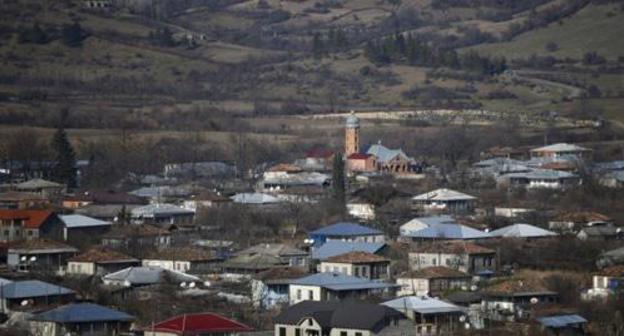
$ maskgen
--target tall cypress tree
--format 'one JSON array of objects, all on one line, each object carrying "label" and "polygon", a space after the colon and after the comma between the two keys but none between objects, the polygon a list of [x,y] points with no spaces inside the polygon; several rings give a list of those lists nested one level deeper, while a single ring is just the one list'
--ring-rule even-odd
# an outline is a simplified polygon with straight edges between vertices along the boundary
[{"label": "tall cypress tree", "polygon": [[77,186],[76,171],[76,161],[74,149],[68,139],[64,126],[64,117],[59,125],[53,138],[52,147],[55,152],[54,180],[60,183],[65,183],[68,188],[74,188]]},{"label": "tall cypress tree", "polygon": [[342,156],[337,153],[334,158],[333,164],[332,179],[332,186],[333,198],[335,201],[337,206],[344,208],[345,204],[345,179],[344,170],[345,172],[344,162]]}]

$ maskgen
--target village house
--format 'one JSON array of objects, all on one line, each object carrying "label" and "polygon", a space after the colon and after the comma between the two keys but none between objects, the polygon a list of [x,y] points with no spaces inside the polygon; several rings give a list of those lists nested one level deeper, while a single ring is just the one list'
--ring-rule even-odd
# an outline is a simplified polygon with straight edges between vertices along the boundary
[{"label": "village house", "polygon": [[0,209],[0,241],[5,242],[10,242],[23,240],[36,239],[40,237],[46,237],[55,238],[61,236],[61,227],[59,218],[51,211],[47,210],[8,210]]},{"label": "village house", "polygon": [[412,202],[416,209],[420,210],[436,212],[459,213],[463,213],[472,211],[475,205],[476,197],[446,188],[442,188],[412,197]]},{"label": "village house", "polygon": [[259,183],[259,191],[266,192],[272,192],[277,193],[282,192],[286,192],[291,189],[295,189],[306,188],[314,190],[315,189],[322,189],[329,187],[331,179],[329,175],[317,172],[300,172],[296,173],[292,173],[273,175],[265,175],[263,179]]},{"label": "village house", "polygon": [[68,259],[79,253],[77,249],[71,246],[54,241],[43,239],[34,239],[16,243],[10,246],[7,253],[7,266],[12,270],[22,272],[27,272],[31,271],[56,273],[64,270]]},{"label": "village house", "polygon": [[191,225],[193,223],[195,212],[190,210],[185,209],[172,204],[160,203],[155,204],[151,204],[135,208],[130,211],[133,224],[149,224],[163,227]]},{"label": "village house", "polygon": [[24,192],[10,191],[0,193],[0,209],[47,209],[50,205],[50,200],[38,194]]},{"label": "village house", "polygon": [[311,248],[311,259],[316,263],[317,263],[331,257],[351,252],[358,252],[358,251],[381,255],[387,249],[387,245],[384,243],[351,242],[346,241],[331,240],[319,247],[315,247]]},{"label": "village house", "polygon": [[397,294],[399,296],[415,295],[420,296],[426,295],[433,296],[438,296],[444,292],[460,289],[466,289],[471,286],[472,276],[464,272],[452,268],[441,266],[432,266],[413,271],[408,271],[401,274],[396,277],[396,281],[397,285],[401,286]]},{"label": "village house", "polygon": [[129,215],[132,209],[133,209],[142,205],[125,205],[103,204],[91,204],[80,208],[75,209],[73,214],[79,214],[101,220],[113,223],[126,224],[130,224]]},{"label": "village house", "polygon": [[63,200],[62,204],[64,208],[74,209],[81,208],[92,204],[103,205],[117,205],[136,206],[145,205],[148,203],[147,199],[126,193],[112,190],[100,189],[90,189],[77,191],[72,195],[66,196]]},{"label": "village house", "polygon": [[563,189],[578,186],[582,182],[579,176],[573,173],[562,171],[543,169],[534,169],[528,172],[512,173],[500,176],[496,180],[498,185],[502,187],[516,187],[530,189]]},{"label": "village house", "polygon": [[131,325],[135,318],[129,314],[99,305],[91,303],[74,303],[62,306],[37,314],[31,317],[29,327],[33,335],[46,336],[71,335],[91,335],[114,336],[129,332]]},{"label": "village house", "polygon": [[90,238],[97,238],[110,230],[112,226],[111,222],[104,221],[79,214],[74,214],[70,215],[59,215],[63,231],[61,240],[73,242],[80,241]]},{"label": "village house", "polygon": [[218,266],[221,268],[221,272],[235,277],[240,276],[248,276],[269,270],[273,268],[289,267],[283,261],[282,259],[277,256],[265,254],[246,254],[242,255],[238,255],[223,262]]},{"label": "village house", "polygon": [[586,335],[588,330],[587,328],[588,320],[577,314],[555,314],[557,315],[542,316],[535,319],[538,324],[542,327],[542,331],[548,332],[547,335]]},{"label": "village house", "polygon": [[414,322],[416,331],[415,335],[420,336],[447,335],[453,334],[465,328],[464,323],[460,318],[466,314],[464,308],[455,305],[438,299],[426,296],[406,296],[382,303],[384,305],[394,309],[406,315],[407,318]]},{"label": "village house", "polygon": [[624,247],[619,247],[621,248],[614,249],[601,253],[597,259],[596,264],[598,268],[604,268],[621,264],[624,264]]},{"label": "village house", "polygon": [[236,253],[237,256],[269,255],[278,258],[282,264],[291,267],[309,267],[309,253],[300,249],[285,244],[277,243],[260,243],[245,249]]},{"label": "village house", "polygon": [[221,261],[215,254],[200,248],[194,247],[167,247],[157,251],[153,251],[143,258],[142,263],[143,266],[157,266],[165,269],[195,274],[208,272],[214,269],[216,264]]},{"label": "village house", "polygon": [[346,162],[346,166],[348,171],[352,173],[359,173],[374,172],[378,170],[377,161],[376,157],[372,154],[362,153],[352,153],[347,157]]},{"label": "village house", "polygon": [[124,247],[128,248],[133,246],[140,247],[165,247],[170,245],[171,241],[171,233],[167,230],[150,225],[120,225],[113,228],[109,232],[102,236],[101,241],[102,245],[115,248]]},{"label": "village house", "polygon": [[409,264],[412,271],[420,270],[424,268],[435,266],[443,266],[451,268],[467,273],[475,275],[490,275],[496,271],[496,251],[468,242],[461,242],[447,241],[420,245],[409,252]]},{"label": "village house", "polygon": [[617,265],[604,268],[592,276],[592,287],[583,293],[582,294],[582,298],[586,300],[601,299],[605,299],[615,294],[617,290],[624,289],[624,265]]},{"label": "village house", "polygon": [[375,205],[360,198],[353,198],[346,203],[347,213],[354,218],[364,221],[370,221],[375,219]]},{"label": "village house", "polygon": [[400,149],[390,149],[382,145],[380,140],[378,143],[370,146],[365,153],[375,156],[378,171],[383,173],[398,174],[404,174],[414,172],[414,159],[409,157]]},{"label": "village house", "polygon": [[144,336],[183,336],[187,335],[232,336],[237,336],[254,330],[248,326],[220,315],[213,313],[203,312],[205,313],[198,313],[186,314],[173,317],[164,321],[158,322],[142,329]]},{"label": "village house", "polygon": [[435,241],[469,241],[486,239],[491,238],[489,234],[465,225],[459,224],[452,218],[448,216],[434,216],[430,217],[424,217],[414,218],[400,227],[400,241],[415,242],[421,243]]},{"label": "village house", "polygon": [[580,161],[585,161],[590,162],[592,159],[593,150],[586,148],[574,144],[560,143],[555,144],[532,149],[530,151],[531,157],[550,158],[554,159],[559,158],[573,158]]},{"label": "village house", "polygon": [[2,285],[0,292],[1,304],[2,312],[5,313],[15,311],[36,311],[42,308],[49,307],[55,304],[72,302],[75,298],[75,293],[73,290],[38,280],[25,280],[12,282]]},{"label": "village house", "polygon": [[35,178],[15,185],[15,190],[19,192],[25,192],[30,193],[37,194],[45,198],[52,200],[59,200],[64,193],[66,189],[65,185],[50,181],[38,178]]},{"label": "village house", "polygon": [[291,280],[300,278],[304,276],[308,275],[307,269],[287,267],[273,268],[255,275],[251,282],[252,303],[256,307],[260,307],[264,309],[271,309],[283,305],[288,304],[289,300],[289,288]]},{"label": "village house", "polygon": [[296,164],[303,168],[304,170],[323,171],[328,171],[332,169],[333,162],[335,155],[335,151],[330,149],[319,147],[314,147],[307,151],[304,160],[297,160]]},{"label": "village house", "polygon": [[547,289],[535,279],[511,279],[486,288],[482,302],[482,309],[489,319],[497,321],[515,321],[530,318],[530,313],[531,307],[541,304],[558,303],[558,293],[551,291]]},{"label": "village house", "polygon": [[388,335],[401,335],[410,336],[414,335],[413,324],[398,311],[386,306],[360,302],[326,302],[304,301],[284,309],[275,319],[274,336],[319,336],[323,335],[336,336],[365,336]]},{"label": "village house", "polygon": [[67,274],[72,275],[84,275],[88,276],[99,275],[99,276],[118,271],[129,267],[141,265],[141,261],[117,251],[101,246],[95,246],[84,252],[69,259],[68,258]]},{"label": "village house", "polygon": [[248,206],[259,207],[263,207],[270,208],[285,201],[275,196],[269,194],[263,193],[238,193],[231,197],[232,201],[237,204]]},{"label": "village house", "polygon": [[166,179],[177,178],[188,178],[192,179],[203,178],[223,178],[233,176],[235,172],[235,167],[230,163],[219,161],[205,161],[201,162],[193,162],[167,163],[163,169],[163,175]]},{"label": "village house", "polygon": [[358,251],[354,251],[343,254],[327,258],[321,262],[319,268],[321,272],[330,272],[339,273],[351,276],[360,277],[372,280],[385,280],[390,278],[390,260],[372,253]]},{"label": "village house", "polygon": [[612,226],[613,225],[594,225],[580,229],[576,237],[581,240],[607,241],[608,240],[624,240],[624,228]]},{"label": "village house", "polygon": [[219,193],[207,191],[204,191],[197,194],[192,195],[187,199],[183,201],[183,208],[190,210],[195,212],[202,209],[217,207],[225,205],[231,203],[232,201],[230,198],[223,196]]},{"label": "village house", "polygon": [[461,291],[457,290],[449,293],[445,296],[445,300],[456,305],[464,308],[466,313],[467,319],[473,329],[483,329],[485,326],[485,317],[482,311],[482,295],[480,292],[470,291]]},{"label": "village house", "polygon": [[378,230],[363,226],[355,223],[342,222],[323,227],[311,232],[309,238],[313,240],[313,246],[318,247],[329,241],[335,240],[360,242],[379,243],[385,243],[385,236],[383,232]]},{"label": "village house", "polygon": [[348,299],[363,299],[373,295],[385,297],[389,297],[394,295],[397,286],[392,284],[376,281],[369,280],[365,278],[352,276],[334,272],[328,273],[323,272],[314,274],[301,278],[290,281],[289,294],[290,304],[295,304],[305,300],[322,301],[331,301],[335,300],[340,301]]},{"label": "village house", "polygon": [[578,232],[581,228],[596,225],[600,226],[614,224],[611,218],[603,214],[589,211],[567,211],[558,213],[556,216],[549,221],[549,229],[562,232]]}]

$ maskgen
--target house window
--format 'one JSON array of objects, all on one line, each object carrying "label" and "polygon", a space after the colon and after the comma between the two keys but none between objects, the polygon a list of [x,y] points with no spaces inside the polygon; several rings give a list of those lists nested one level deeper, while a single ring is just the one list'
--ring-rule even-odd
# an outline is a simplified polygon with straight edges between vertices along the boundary
[{"label": "house window", "polygon": [[295,336],[301,336],[301,329],[299,328],[295,328]]},{"label": "house window", "polygon": [[29,230],[28,229],[27,234],[28,236],[32,236],[33,235],[33,231]]},{"label": "house window", "polygon": [[302,296],[302,291],[301,289],[297,289],[297,295],[296,293],[297,300],[301,300]]},{"label": "house window", "polygon": [[345,331],[341,331],[340,334],[340,336],[347,336],[347,332]]},{"label": "house window", "polygon": [[360,332],[357,332],[356,331],[355,336],[361,336],[364,335]]},{"label": "house window", "polygon": [[367,271],[366,267],[362,267],[362,272],[361,272],[363,277],[366,277],[367,275]]},{"label": "house window", "polygon": [[359,267],[354,267],[354,274],[357,278],[358,277],[360,276]]},{"label": "house window", "polygon": [[313,292],[314,291],[310,290],[308,292],[308,300],[312,300],[314,299]]},{"label": "house window", "polygon": [[432,265],[435,266],[437,265],[437,261],[436,258],[432,258]]},{"label": "house window", "polygon": [[343,274],[347,274],[347,269],[348,268],[344,267],[343,266],[342,271]]},{"label": "house window", "polygon": [[447,266],[450,266],[451,264],[451,259],[450,258],[446,258],[445,262]]},{"label": "house window", "polygon": [[286,328],[284,327],[280,327],[279,330],[279,336],[286,336]]},{"label": "house window", "polygon": [[309,326],[313,326],[313,322],[312,319],[308,319],[308,324]]}]

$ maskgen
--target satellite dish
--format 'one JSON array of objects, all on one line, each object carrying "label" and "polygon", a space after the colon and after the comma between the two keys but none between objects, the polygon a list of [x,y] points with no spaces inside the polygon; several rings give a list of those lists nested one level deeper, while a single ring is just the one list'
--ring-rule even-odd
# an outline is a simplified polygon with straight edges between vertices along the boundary
[{"label": "satellite dish", "polygon": [[30,256],[30,261],[33,262],[37,260],[37,257],[36,256],[32,256],[31,258]]},{"label": "satellite dish", "polygon": [[187,286],[186,282],[181,282],[180,285],[180,287],[184,288],[188,287]]},{"label": "satellite dish", "polygon": [[123,283],[124,286],[127,287],[131,287],[131,282],[129,280],[125,280]]},{"label": "satellite dish", "polygon": [[472,328],[471,327],[469,323],[465,323],[464,326],[464,328],[468,330],[468,329]]},{"label": "satellite dish", "polygon": [[211,282],[209,281],[204,281],[203,285],[206,287],[210,287],[211,286]]},{"label": "satellite dish", "polygon": [[537,304],[539,301],[539,299],[535,297],[533,297],[530,299],[530,303],[533,304]]},{"label": "satellite dish", "polygon": [[195,288],[196,285],[195,282],[190,282],[189,284],[189,288]]},{"label": "satellite dish", "polygon": [[471,291],[475,291],[479,288],[475,285],[472,285],[470,288]]},{"label": "satellite dish", "polygon": [[459,317],[459,321],[461,322],[465,322],[466,321],[466,317],[467,316],[463,315]]},{"label": "satellite dish", "polygon": [[27,300],[22,300],[20,303],[21,306],[27,306],[29,303],[29,301]]},{"label": "satellite dish", "polygon": [[19,259],[22,261],[26,261],[27,259],[27,257],[25,256],[23,256]]}]

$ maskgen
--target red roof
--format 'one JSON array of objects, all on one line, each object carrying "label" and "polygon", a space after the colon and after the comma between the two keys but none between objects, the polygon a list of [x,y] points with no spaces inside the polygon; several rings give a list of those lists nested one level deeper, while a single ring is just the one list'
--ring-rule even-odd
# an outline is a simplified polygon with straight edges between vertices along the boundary
[{"label": "red roof", "polygon": [[145,331],[167,332],[181,335],[187,333],[193,334],[202,333],[216,333],[243,332],[252,331],[252,328],[214,313],[196,313],[194,314],[188,314],[180,315],[156,324],[152,327],[146,328]]},{"label": "red roof", "polygon": [[306,153],[306,157],[309,158],[328,158],[334,155],[334,151],[324,148],[317,147],[311,149]]},{"label": "red roof", "polygon": [[363,160],[367,159],[371,156],[372,156],[371,154],[361,153],[354,153],[350,155],[349,155],[347,159],[354,160]]},{"label": "red roof", "polygon": [[54,212],[47,210],[24,210],[2,209],[0,212],[0,219],[6,220],[17,219],[21,219],[25,220],[24,227],[30,229],[38,229]]}]

